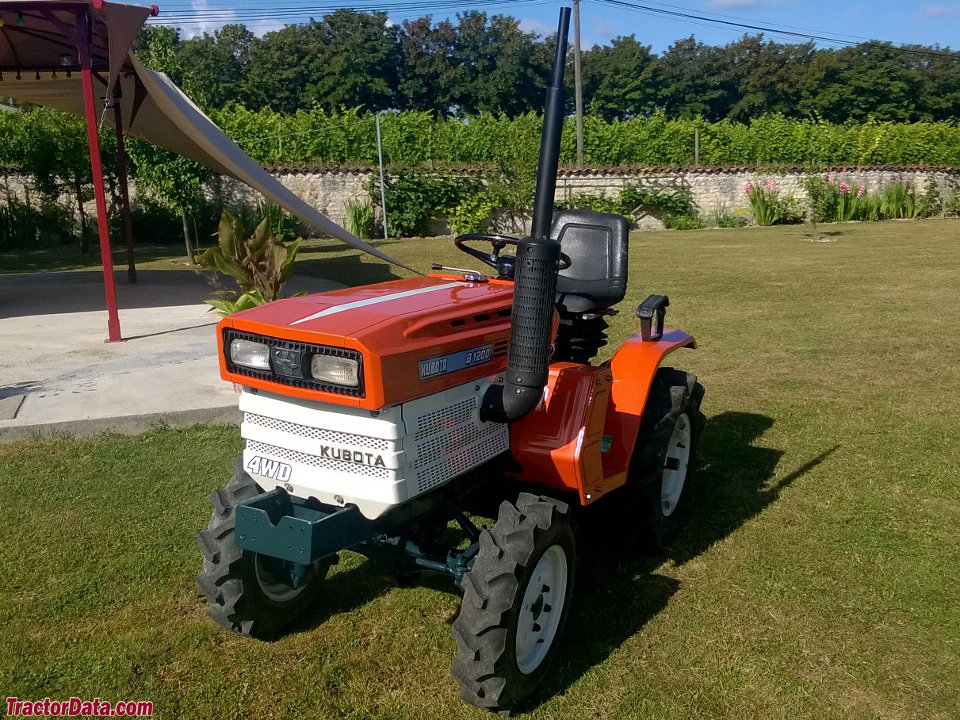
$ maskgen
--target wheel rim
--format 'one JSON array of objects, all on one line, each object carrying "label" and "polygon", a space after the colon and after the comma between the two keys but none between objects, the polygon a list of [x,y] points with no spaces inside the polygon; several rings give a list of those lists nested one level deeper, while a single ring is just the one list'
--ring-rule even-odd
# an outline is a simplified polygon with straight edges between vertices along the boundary
[{"label": "wheel rim", "polygon": [[567,589],[568,565],[566,554],[560,545],[552,545],[543,554],[536,565],[525,590],[518,620],[515,651],[518,668],[522,674],[530,674],[542,664],[552,646],[558,631]]},{"label": "wheel rim", "polygon": [[263,595],[273,602],[280,603],[289,602],[301,594],[308,584],[313,568],[308,568],[301,582],[294,588],[293,583],[293,563],[258,554],[254,555],[254,571],[258,585]]},{"label": "wheel rim", "polygon": [[691,424],[689,416],[685,413],[681,413],[674,426],[668,445],[663,467],[661,489],[661,509],[663,516],[668,517],[673,513],[677,506],[683,491],[689,465],[691,445]]}]

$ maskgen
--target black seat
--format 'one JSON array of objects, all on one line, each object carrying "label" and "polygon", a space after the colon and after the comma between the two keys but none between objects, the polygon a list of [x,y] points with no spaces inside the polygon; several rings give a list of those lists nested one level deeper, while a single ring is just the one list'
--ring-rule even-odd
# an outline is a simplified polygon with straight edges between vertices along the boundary
[{"label": "black seat", "polygon": [[557,284],[557,305],[562,315],[575,315],[605,310],[621,301],[626,291],[628,264],[628,222],[623,216],[586,210],[570,209],[555,214],[551,235],[561,244],[561,251],[571,259],[570,268],[560,271]]}]

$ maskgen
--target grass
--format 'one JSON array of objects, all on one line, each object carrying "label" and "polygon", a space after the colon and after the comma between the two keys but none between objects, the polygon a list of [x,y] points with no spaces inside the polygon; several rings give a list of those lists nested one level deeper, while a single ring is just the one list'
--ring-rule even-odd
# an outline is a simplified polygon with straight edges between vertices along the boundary
[{"label": "grass", "polygon": [[[960,717],[960,412],[959,221],[925,221],[836,226],[830,243],[812,243],[802,227],[634,235],[631,253],[631,290],[610,334],[616,338],[636,328],[631,308],[650,292],[670,294],[669,323],[695,332],[702,347],[674,356],[674,363],[698,373],[706,387],[705,465],[696,478],[681,537],[664,560],[633,555],[599,532],[585,545],[571,622],[553,677],[529,711],[532,718],[944,719]],[[272,645],[233,637],[208,620],[193,581],[200,559],[192,537],[206,523],[208,493],[225,482],[240,445],[235,428],[159,429],[137,437],[41,440],[0,446],[0,579],[0,623],[5,651],[0,657],[0,690],[22,698],[83,697],[153,699],[159,717],[479,718],[485,715],[459,702],[447,669],[455,651],[449,630],[459,599],[441,583],[394,589],[365,561],[347,552],[329,580],[324,601],[286,637]],[[305,269],[322,264],[357,281],[387,278],[383,265],[329,245],[305,253]],[[384,248],[419,267],[458,259],[446,241],[416,240]]]}]

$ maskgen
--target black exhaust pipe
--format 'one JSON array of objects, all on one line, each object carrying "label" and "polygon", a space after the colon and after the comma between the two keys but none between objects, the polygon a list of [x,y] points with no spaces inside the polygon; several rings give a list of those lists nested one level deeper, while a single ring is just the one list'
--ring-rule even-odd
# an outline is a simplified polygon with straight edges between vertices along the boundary
[{"label": "black exhaust pipe", "polygon": [[563,81],[566,58],[570,8],[561,8],[551,86],[547,89],[535,194],[531,236],[519,241],[517,251],[508,361],[504,385],[492,385],[485,394],[481,409],[481,419],[485,421],[512,422],[521,418],[538,405],[547,381],[560,249],[559,243],[549,237],[553,220],[555,188],[564,115],[564,96]]}]

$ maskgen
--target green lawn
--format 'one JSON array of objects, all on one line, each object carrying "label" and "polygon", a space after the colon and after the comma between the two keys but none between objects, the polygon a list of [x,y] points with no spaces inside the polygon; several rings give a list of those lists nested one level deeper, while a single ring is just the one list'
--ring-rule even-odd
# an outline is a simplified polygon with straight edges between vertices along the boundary
[{"label": "green lawn", "polygon": [[[674,362],[697,373],[707,389],[706,464],[698,476],[682,536],[665,559],[634,556],[600,536],[585,545],[571,622],[553,679],[529,711],[533,718],[779,719],[960,718],[960,234],[960,220],[831,226],[831,242],[811,243],[803,227],[634,234],[631,290],[611,334],[622,335],[637,325],[631,309],[650,292],[670,294],[669,322],[697,334],[701,349],[674,355]],[[234,637],[208,620],[192,579],[201,561],[193,536],[206,522],[208,493],[225,482],[240,444],[234,428],[161,429],[136,437],[42,440],[0,446],[0,574],[5,586],[0,595],[0,690],[10,696],[149,699],[161,718],[482,718],[483,713],[460,703],[448,670],[456,648],[448,632],[459,600],[440,583],[395,589],[363,559],[345,552],[316,611],[283,639],[271,644]],[[304,254],[303,269],[346,281],[388,279],[389,269],[328,243],[317,243]],[[384,248],[423,268],[432,260],[463,263],[445,240],[412,240]]]}]

